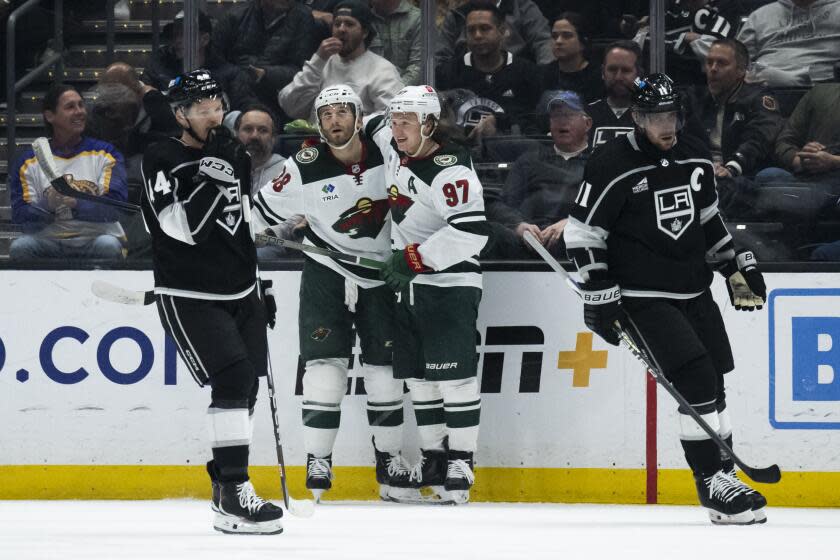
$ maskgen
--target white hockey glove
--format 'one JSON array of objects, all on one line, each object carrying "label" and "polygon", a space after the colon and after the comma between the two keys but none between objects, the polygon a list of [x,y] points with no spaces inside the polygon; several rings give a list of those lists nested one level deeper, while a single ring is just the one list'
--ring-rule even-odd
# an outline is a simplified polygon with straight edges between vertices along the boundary
[{"label": "white hockey glove", "polygon": [[732,305],[738,310],[751,311],[762,308],[766,299],[766,286],[762,275],[758,267],[758,263],[752,251],[742,250],[721,270],[727,279],[726,283]]}]

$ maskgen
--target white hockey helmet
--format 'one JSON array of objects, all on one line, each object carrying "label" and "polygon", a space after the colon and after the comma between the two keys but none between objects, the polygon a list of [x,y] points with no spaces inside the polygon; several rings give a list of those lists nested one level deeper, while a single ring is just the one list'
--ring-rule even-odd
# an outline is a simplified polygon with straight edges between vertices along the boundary
[{"label": "white hockey helmet", "polygon": [[336,84],[323,89],[316,98],[314,105],[317,120],[320,122],[319,112],[321,108],[329,105],[342,103],[350,105],[353,107],[356,118],[360,117],[362,109],[362,103],[359,97],[350,86],[343,84]]},{"label": "white hockey helmet", "polygon": [[436,121],[440,120],[441,110],[440,100],[435,89],[427,85],[422,85],[418,86],[408,86],[399,91],[392,99],[389,105],[389,114],[398,113],[416,113],[420,124],[425,123],[426,119],[430,116],[434,117]]}]

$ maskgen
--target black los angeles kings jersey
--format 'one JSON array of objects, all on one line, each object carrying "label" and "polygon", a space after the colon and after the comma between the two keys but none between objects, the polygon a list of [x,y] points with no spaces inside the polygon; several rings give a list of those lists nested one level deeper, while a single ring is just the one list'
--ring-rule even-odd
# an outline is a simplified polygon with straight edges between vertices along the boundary
[{"label": "black los angeles kings jersey", "polygon": [[244,214],[241,185],[250,188],[250,163],[245,159],[235,164],[234,170],[237,181],[232,185],[222,186],[212,181],[197,179],[202,152],[174,138],[169,138],[148,147],[143,157],[142,168],[144,187],[141,200],[144,222],[152,238],[155,284],[155,293],[203,299],[237,299],[249,293],[255,287],[257,263],[255,246]]},{"label": "black los angeles kings jersey", "polygon": [[670,152],[660,152],[635,132],[609,142],[599,149],[588,162],[581,187],[564,233],[568,254],[577,267],[584,281],[608,280],[617,283],[625,296],[687,299],[701,294],[710,284],[712,272],[706,257],[714,259],[731,252],[732,241],[719,214],[713,166],[706,149],[682,137]]}]

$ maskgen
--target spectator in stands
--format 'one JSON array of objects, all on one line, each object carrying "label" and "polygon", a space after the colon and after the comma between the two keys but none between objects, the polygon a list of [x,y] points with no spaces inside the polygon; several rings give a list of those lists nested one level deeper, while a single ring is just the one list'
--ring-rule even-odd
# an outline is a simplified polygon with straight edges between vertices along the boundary
[{"label": "spectator in stands", "polygon": [[395,65],[399,71],[402,82],[406,85],[419,85],[421,81],[422,42],[421,31],[421,11],[408,0],[370,0],[373,13],[373,26],[377,32],[370,49]]},{"label": "spectator in stands", "polygon": [[515,256],[515,251],[510,250],[511,246],[524,247],[522,240],[525,231],[530,231],[555,255],[562,256],[565,249],[561,240],[564,227],[583,178],[584,167],[588,158],[588,133],[592,122],[578,93],[570,91],[559,91],[549,100],[547,110],[549,114],[552,145],[542,146],[519,157],[514,164],[503,189],[500,201],[487,210],[492,218],[508,227],[508,231],[499,236],[497,244],[507,256]]},{"label": "spectator in stands", "polygon": [[774,168],[765,169],[756,176],[757,180],[764,182],[774,182],[799,180],[830,183],[836,188],[840,188],[840,113],[836,110],[840,105],[840,83],[816,84],[800,101],[779,134],[775,144],[775,157],[784,169]]},{"label": "spectator in stands", "polygon": [[343,0],[337,4],[334,13],[332,36],[323,41],[315,53],[287,86],[280,91],[278,97],[280,105],[290,118],[310,118],[315,98],[322,89],[332,84],[347,84],[360,96],[364,114],[370,114],[385,111],[391,98],[404,86],[397,68],[382,57],[367,50],[376,33],[372,23],[373,15],[368,6],[357,1]]},{"label": "spectator in stands", "polygon": [[[237,117],[234,126],[238,138],[245,146],[251,157],[251,180],[250,191],[252,196],[256,194],[262,186],[280,176],[284,166],[285,158],[272,151],[277,137],[274,118],[269,108],[263,105],[252,105],[243,110]],[[301,233],[306,224],[305,218],[301,215],[292,217],[283,224],[283,231],[274,232],[281,238],[292,239]],[[268,245],[257,249],[259,260],[282,258],[288,254],[286,249],[279,246]]]},{"label": "spectator in stands", "polygon": [[277,92],[288,85],[317,47],[319,38],[312,11],[295,0],[251,0],[243,8],[232,10],[218,19],[211,42],[225,60],[243,69],[250,76],[249,85],[258,100],[276,112],[284,123],[287,119],[281,113],[277,101]]},{"label": "spectator in stands", "polygon": [[[199,12],[199,33],[197,57],[197,67],[206,68],[224,88],[232,107],[237,108],[248,102],[254,98],[248,86],[247,76],[236,66],[225,61],[218,53],[211,43],[212,23],[208,15]],[[183,11],[175,15],[175,19],[162,29],[162,36],[167,44],[152,54],[144,71],[143,80],[154,88],[164,92],[173,78],[183,73],[184,44]]]},{"label": "spectator in stands", "polygon": [[[127,146],[119,149],[127,159],[137,155],[141,155],[149,144],[168,136],[177,135],[180,129],[167,99],[158,89],[141,81],[138,77],[135,69],[129,64],[122,62],[116,62],[107,67],[99,81],[99,86],[118,84],[127,88],[140,103],[139,110],[128,137]],[[94,107],[100,106],[98,97]]]},{"label": "spectator in stands", "polygon": [[769,162],[775,140],[784,122],[778,110],[778,104],[771,92],[761,85],[745,83],[744,79],[749,65],[749,54],[745,46],[735,39],[719,39],[712,43],[705,64],[708,85],[706,94],[700,103],[701,117],[710,139],[716,176],[720,178],[736,177],[745,174],[751,176]]},{"label": "spectator in stands", "polygon": [[632,132],[635,127],[630,108],[635,79],[641,75],[642,52],[639,46],[634,41],[622,40],[613,43],[607,47],[604,56],[602,70],[603,85],[607,96],[589,104],[586,111],[592,120],[589,144],[594,149],[612,139]]},{"label": "spectator in stands", "polygon": [[739,0],[670,0],[665,14],[665,31],[666,63],[670,76],[682,86],[704,84],[703,65],[712,42],[722,38],[734,38],[740,25],[741,17],[747,13]]},{"label": "spectator in stands", "polygon": [[551,35],[553,40],[552,49],[554,60],[550,63],[539,66],[542,77],[542,90],[570,90],[579,93],[587,103],[602,98],[604,93],[600,70],[596,65],[590,64],[587,55],[589,43],[588,32],[580,15],[573,12],[565,12],[552,24]]},{"label": "spectator in stands", "polygon": [[331,34],[333,18],[333,11],[339,0],[300,0],[302,4],[310,9],[315,20],[318,42],[330,36]]},{"label": "spectator in stands", "polygon": [[[123,255],[124,232],[117,220],[117,213],[109,206],[58,194],[50,184],[30,148],[24,152],[10,176],[9,185],[13,221],[24,226],[28,233],[13,241],[10,248],[10,258],[16,261],[39,259],[62,259],[76,257],[121,260]],[[100,140],[84,136],[87,115],[83,99],[74,87],[57,83],[49,89],[44,98],[42,113],[60,172],[72,176],[71,185],[78,190],[120,201],[126,201],[125,173],[122,156],[112,145]]]},{"label": "spectator in stands", "polygon": [[[532,0],[499,0],[494,3],[501,13],[506,26],[503,48],[514,55],[528,59],[537,64],[547,64],[553,61],[552,44],[548,21]],[[466,7],[462,5],[450,11],[444,20],[440,30],[439,46],[436,54],[437,64],[446,64],[454,59],[462,57],[467,50],[465,29],[466,25]]]},{"label": "spectator in stands", "polygon": [[273,151],[277,137],[274,118],[269,108],[263,105],[253,105],[245,109],[237,116],[234,126],[237,137],[245,147],[251,158],[251,180],[250,191],[253,196],[262,186],[280,175],[285,158]]},{"label": "spectator in stands", "polygon": [[468,52],[461,57],[440,65],[436,73],[438,89],[445,90],[457,88],[467,88],[480,97],[488,99],[500,108],[494,116],[496,129],[518,133],[527,133],[536,131],[535,112],[540,88],[537,67],[531,62],[503,49],[503,43],[506,27],[502,12],[490,1],[474,0],[462,6],[465,19]]},{"label": "spectator in stands", "polygon": [[745,44],[753,61],[751,72],[752,81],[762,81],[771,87],[808,85],[812,82],[828,81],[832,79],[834,66],[840,58],[840,0],[779,0],[755,10],[747,19],[737,37]]}]

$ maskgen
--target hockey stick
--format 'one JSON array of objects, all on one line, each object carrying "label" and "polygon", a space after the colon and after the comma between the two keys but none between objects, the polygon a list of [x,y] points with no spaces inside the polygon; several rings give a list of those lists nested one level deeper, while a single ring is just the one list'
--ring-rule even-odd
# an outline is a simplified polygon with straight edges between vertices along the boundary
[{"label": "hockey stick", "polygon": [[377,260],[358,256],[333,250],[305,244],[272,236],[262,233],[257,233],[254,240],[260,245],[275,245],[297,250],[330,257],[334,259],[352,263],[368,268],[378,269],[382,269],[385,263]]},{"label": "hockey stick", "polygon": [[[631,352],[648,370],[657,382],[677,401],[681,410],[685,411],[703,430],[715,443],[719,448],[730,455],[734,461],[749,478],[757,482],[766,483],[777,483],[781,478],[780,468],[776,464],[763,468],[749,466],[740,459],[726,442],[704,421],[700,415],[685,399],[681,394],[664,376],[648,346],[629,314],[623,313],[641,343],[641,347],[633,339],[627,331],[618,321],[615,325],[615,331]],[[574,282],[570,275],[530,232],[525,232],[524,237],[526,241],[542,258],[555,271],[562,275],[579,296],[580,289]]]},{"label": "hockey stick", "polygon": [[49,146],[48,138],[40,137],[33,142],[32,147],[39,165],[55,191],[62,195],[77,199],[85,200],[132,212],[140,212],[140,206],[132,203],[112,199],[87,193],[74,189],[67,180],[67,176],[59,173],[56,162]]},{"label": "hockey stick", "polygon": [[314,513],[314,502],[311,500],[296,500],[291,497],[287,486],[285,464],[282,447],[278,412],[276,400],[276,394],[270,353],[267,348],[267,373],[268,397],[271,410],[274,430],[274,435],[277,458],[280,476],[280,482],[285,508],[296,517],[311,517]]},{"label": "hockey stick", "polygon": [[[255,234],[255,240],[260,243],[283,246],[293,249],[328,256],[335,259],[354,263],[367,268],[381,269],[385,264],[381,261],[352,255],[318,247],[278,238],[264,234]],[[91,292],[101,299],[115,303],[127,305],[148,305],[156,301],[153,290],[143,291],[130,290],[101,280],[94,280],[91,285]]]}]

